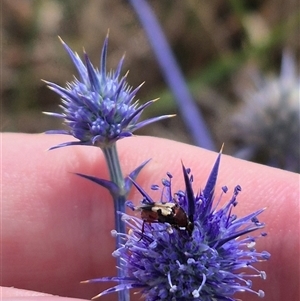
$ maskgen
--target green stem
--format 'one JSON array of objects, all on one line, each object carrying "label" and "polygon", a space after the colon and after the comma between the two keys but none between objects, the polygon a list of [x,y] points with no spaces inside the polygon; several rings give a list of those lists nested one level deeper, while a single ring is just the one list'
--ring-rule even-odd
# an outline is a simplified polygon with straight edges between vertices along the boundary
[{"label": "green stem", "polygon": [[[121,215],[117,212],[125,212],[125,207],[126,197],[127,193],[125,189],[125,183],[121,168],[116,146],[116,142],[102,149],[107,163],[110,175],[110,180],[118,186],[119,190],[119,194],[116,196],[111,193],[114,202],[114,206],[115,228],[118,233],[125,233],[126,228],[125,227],[125,223],[121,219]],[[119,301],[130,301],[129,290],[123,290],[118,292],[118,297]],[[122,243],[120,236],[117,236],[116,243],[116,248],[120,247]],[[118,277],[124,277],[123,269],[118,269]],[[117,259],[117,266],[120,267],[121,261],[119,257]]]},{"label": "green stem", "polygon": [[116,142],[102,149],[108,166],[111,181],[115,183],[120,189],[120,195],[126,195],[124,178],[122,172],[120,164],[116,146]]}]

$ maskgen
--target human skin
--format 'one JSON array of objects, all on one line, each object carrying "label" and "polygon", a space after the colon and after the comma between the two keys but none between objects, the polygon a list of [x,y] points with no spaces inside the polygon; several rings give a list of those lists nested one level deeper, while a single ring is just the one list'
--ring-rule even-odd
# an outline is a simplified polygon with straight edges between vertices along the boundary
[{"label": "human skin", "polygon": [[[39,294],[32,291],[37,291],[67,297],[89,299],[115,283],[93,284],[79,284],[81,280],[115,275],[115,261],[111,254],[116,244],[109,231],[114,230],[113,203],[109,194],[105,189],[72,173],[77,172],[108,179],[108,174],[102,151],[96,147],[74,146],[48,151],[48,147],[71,140],[69,136],[34,134],[2,134],[2,153],[1,170],[2,174],[1,217],[1,286],[15,288],[3,288],[1,292],[2,300],[26,300],[53,301],[73,300],[55,296]],[[299,300],[299,174],[292,173],[248,162],[223,155],[221,162],[215,193],[219,196],[222,186],[227,185],[230,190],[223,197],[224,202],[229,199],[235,186],[239,184],[242,188],[234,213],[240,217],[264,207],[268,208],[259,216],[259,220],[266,223],[264,231],[268,233],[267,237],[258,239],[256,247],[258,251],[266,250],[272,254],[270,260],[256,265],[257,269],[267,271],[267,280],[254,279],[253,290],[263,289],[266,294],[264,301]],[[158,184],[168,171],[172,174],[174,189],[184,189],[181,162],[192,169],[194,180],[193,186],[196,191],[203,187],[218,154],[200,148],[159,138],[134,136],[117,142],[121,164],[125,175],[147,159],[152,158],[138,177],[138,182],[147,192],[152,184]],[[247,301],[260,300],[256,295],[245,293],[235,296]],[[142,196],[133,188],[129,198],[138,204]],[[100,298],[99,300],[116,300],[116,293]],[[131,300],[139,300],[139,293]],[[138,215],[130,210],[129,214]]]}]

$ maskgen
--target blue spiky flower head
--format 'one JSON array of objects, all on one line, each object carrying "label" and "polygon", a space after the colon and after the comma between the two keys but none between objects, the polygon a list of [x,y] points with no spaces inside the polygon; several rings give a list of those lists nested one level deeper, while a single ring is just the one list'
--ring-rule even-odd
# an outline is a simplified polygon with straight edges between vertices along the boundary
[{"label": "blue spiky flower head", "polygon": [[140,106],[134,99],[141,85],[134,90],[127,84],[126,79],[127,74],[121,77],[121,70],[124,58],[121,59],[115,72],[106,72],[106,63],[108,40],[107,35],[103,46],[99,70],[93,66],[87,54],[84,52],[84,61],[75,53],[61,40],[64,47],[71,58],[79,74],[79,79],[75,78],[72,82],[69,82],[65,88],[54,83],[45,81],[52,90],[61,96],[63,113],[46,113],[46,114],[65,119],[66,124],[69,126],[69,130],[55,130],[46,132],[53,134],[63,134],[72,135],[80,141],[63,143],[53,148],[71,145],[91,145],[103,147],[110,145],[120,139],[126,137],[131,136],[134,131],[148,124],[172,116],[168,115],[153,118],[140,122],[138,122],[140,116],[144,109],[156,100],[151,100]]},{"label": "blue spiky flower head", "polygon": [[[163,188],[157,204],[176,203],[186,212],[186,219],[193,223],[192,232],[186,227],[176,227],[174,220],[170,219],[170,224],[157,222],[150,224],[134,216],[123,214],[123,218],[129,229],[128,234],[112,233],[124,238],[124,244],[112,254],[120,258],[125,277],[109,277],[91,280],[86,282],[114,281],[120,283],[115,286],[101,293],[97,297],[125,289],[139,289],[147,301],[161,300],[182,301],[190,300],[205,301],[225,300],[230,301],[236,300],[233,295],[237,292],[249,291],[263,298],[264,294],[263,290],[255,291],[251,288],[251,278],[256,277],[266,278],[265,272],[257,270],[254,266],[256,262],[266,260],[271,256],[267,251],[257,252],[255,246],[257,238],[267,235],[263,233],[257,236],[249,235],[253,231],[263,228],[264,224],[259,222],[257,216],[265,210],[261,209],[246,216],[239,218],[232,212],[237,203],[237,197],[242,187],[236,186],[233,195],[227,203],[221,207],[218,201],[214,203],[214,191],[220,159],[219,155],[203,191],[195,194],[192,187],[193,177],[188,169],[183,168],[185,191],[179,191],[172,195],[172,175],[168,174],[168,178],[162,181]],[[133,182],[143,196],[142,205],[148,205],[154,202],[150,197],[138,184]],[[131,202],[127,204],[133,209],[137,209]],[[158,191],[158,186],[154,184],[153,189]],[[223,187],[223,194],[227,191],[227,187]]]},{"label": "blue spiky flower head", "polygon": [[239,95],[243,102],[241,107],[232,117],[232,132],[234,139],[238,144],[239,148],[235,156],[280,168],[296,172],[300,172],[300,137],[299,133],[300,121],[300,78],[297,67],[297,63],[291,51],[285,50],[282,59],[281,71],[279,76],[264,76],[256,68],[251,79],[247,79],[248,88],[243,88],[238,91]]}]

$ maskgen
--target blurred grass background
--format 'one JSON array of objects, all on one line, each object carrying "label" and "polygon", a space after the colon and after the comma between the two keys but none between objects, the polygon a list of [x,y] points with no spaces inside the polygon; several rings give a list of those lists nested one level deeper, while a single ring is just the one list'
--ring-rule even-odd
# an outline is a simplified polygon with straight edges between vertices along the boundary
[{"label": "blurred grass background", "polygon": [[[128,83],[134,87],[144,81],[146,82],[138,94],[141,102],[160,97],[159,101],[145,111],[144,118],[163,114],[178,113],[177,117],[147,127],[137,133],[164,137],[188,143],[192,143],[171,95],[164,81],[144,32],[131,6],[126,1],[118,0],[85,1],[77,0],[2,0],[2,70],[1,83],[2,119],[1,130],[6,131],[34,133],[54,129],[62,128],[61,120],[43,115],[42,111],[59,112],[59,97],[47,88],[41,78],[62,85],[73,79],[73,75],[77,76],[75,69],[57,37],[58,35],[74,50],[81,56],[83,46],[89,55],[94,65],[98,65],[103,41],[109,28],[110,34],[108,56],[108,69],[115,68],[122,55],[126,53],[123,71],[131,70],[128,76]],[[192,0],[154,0],[149,2],[153,8],[181,67],[197,104],[202,111],[218,147],[225,141],[225,153],[234,152],[234,142],[231,136],[231,117],[239,107],[241,100],[237,91],[241,91],[247,85],[249,70],[256,68],[265,73],[279,73],[283,50],[288,48],[298,57],[300,48],[299,37],[299,29],[300,5],[298,0],[243,0],[212,0],[208,1]]]}]

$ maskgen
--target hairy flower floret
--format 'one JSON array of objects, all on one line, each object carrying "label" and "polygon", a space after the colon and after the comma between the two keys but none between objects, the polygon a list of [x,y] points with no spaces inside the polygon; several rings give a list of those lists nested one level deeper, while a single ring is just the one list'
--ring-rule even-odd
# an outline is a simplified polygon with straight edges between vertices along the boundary
[{"label": "hairy flower floret", "polygon": [[53,116],[63,118],[70,130],[60,130],[48,131],[47,133],[72,135],[80,141],[70,142],[61,144],[55,147],[71,145],[92,145],[104,147],[113,143],[122,138],[131,136],[134,131],[148,124],[172,116],[167,115],[149,119],[138,123],[142,111],[156,100],[151,100],[140,106],[134,99],[141,85],[135,89],[129,86],[126,81],[127,74],[121,77],[121,70],[124,58],[121,59],[115,72],[106,72],[106,62],[108,41],[108,37],[106,37],[102,51],[99,70],[93,66],[87,54],[84,52],[84,61],[61,40],[64,47],[71,58],[79,74],[79,79],[75,78],[72,82],[67,83],[66,87],[62,87],[54,83],[45,81],[52,90],[61,96],[63,113],[45,113]]},{"label": "hairy flower floret", "polygon": [[[204,301],[223,300],[235,300],[233,294],[246,291],[257,294],[260,298],[264,296],[264,292],[260,290],[256,292],[251,287],[251,278],[256,277],[266,278],[265,272],[257,270],[254,266],[255,262],[267,260],[271,255],[266,251],[258,252],[255,248],[257,238],[267,235],[263,232],[257,236],[249,235],[253,231],[263,228],[264,224],[259,222],[257,216],[265,210],[261,209],[246,216],[239,218],[232,212],[237,203],[237,197],[242,188],[238,185],[234,190],[233,196],[224,205],[220,206],[221,196],[218,201],[214,203],[214,191],[220,158],[220,154],[203,191],[195,194],[192,188],[193,178],[190,174],[190,170],[183,167],[185,183],[185,189],[172,195],[172,177],[169,173],[167,178],[162,181],[163,187],[158,202],[154,202],[145,191],[134,182],[134,184],[143,195],[142,207],[136,207],[129,201],[128,206],[134,209],[152,207],[151,218],[155,212],[162,218],[169,220],[169,222],[150,221],[146,218],[142,219],[122,213],[122,217],[129,229],[128,234],[112,233],[124,237],[124,244],[112,254],[116,257],[120,256],[125,277],[109,277],[91,280],[87,282],[112,281],[120,282],[114,287],[106,290],[96,297],[125,289],[138,288],[148,301],[159,300],[171,300],[175,301],[194,300]],[[193,223],[192,232],[185,226],[178,227],[179,217],[168,213],[172,208],[172,204],[186,213],[187,221]],[[169,206],[163,210],[159,211],[160,206]],[[223,187],[223,194],[227,192],[227,188]],[[158,186],[154,184],[153,189],[158,190]],[[145,211],[143,217],[148,216]]]}]

